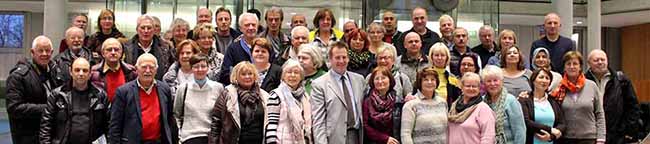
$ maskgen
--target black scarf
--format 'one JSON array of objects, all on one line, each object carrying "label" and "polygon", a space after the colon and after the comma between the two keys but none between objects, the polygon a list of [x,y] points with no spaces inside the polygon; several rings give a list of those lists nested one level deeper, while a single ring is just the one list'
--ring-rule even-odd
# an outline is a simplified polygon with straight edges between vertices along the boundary
[{"label": "black scarf", "polygon": [[475,96],[475,97],[470,99],[468,103],[469,104],[464,104],[463,101],[464,96],[460,96],[462,97],[459,97],[459,101],[457,102],[455,107],[456,111],[461,112],[467,108],[468,108],[477,104],[483,101],[481,97],[482,96]]}]

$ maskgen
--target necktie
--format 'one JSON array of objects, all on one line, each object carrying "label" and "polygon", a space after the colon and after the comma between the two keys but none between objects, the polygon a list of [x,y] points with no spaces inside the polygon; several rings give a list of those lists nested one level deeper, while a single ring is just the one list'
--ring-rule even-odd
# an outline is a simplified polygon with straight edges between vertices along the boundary
[{"label": "necktie", "polygon": [[353,110],[352,97],[351,97],[345,81],[346,78],[342,76],[341,79],[340,79],[343,90],[344,97],[347,107],[347,123],[348,127],[354,127],[355,125],[355,119]]}]

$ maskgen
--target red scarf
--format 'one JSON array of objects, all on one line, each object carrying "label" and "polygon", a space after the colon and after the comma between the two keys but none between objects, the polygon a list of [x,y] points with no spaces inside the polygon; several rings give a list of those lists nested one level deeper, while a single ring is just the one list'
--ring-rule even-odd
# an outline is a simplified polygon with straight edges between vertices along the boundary
[{"label": "red scarf", "polygon": [[572,83],[569,79],[566,73],[563,76],[562,80],[561,80],[559,88],[552,92],[551,96],[556,100],[559,100],[557,101],[562,102],[566,96],[566,94],[567,92],[576,93],[581,90],[584,86],[586,78],[585,78],[584,74],[580,74],[577,79],[577,81],[576,83]]},{"label": "red scarf", "polygon": [[371,99],[373,108],[370,112],[370,117],[375,120],[382,121],[389,121],[393,118],[391,116],[394,107],[395,101],[394,96],[389,93],[387,93],[385,97],[380,96],[379,92],[377,90],[373,90],[369,98]]}]

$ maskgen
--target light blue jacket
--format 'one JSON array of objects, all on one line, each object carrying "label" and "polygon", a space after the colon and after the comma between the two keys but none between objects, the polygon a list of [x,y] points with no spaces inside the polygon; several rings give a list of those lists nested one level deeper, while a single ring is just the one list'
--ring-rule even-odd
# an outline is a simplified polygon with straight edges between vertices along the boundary
[{"label": "light blue jacket", "polygon": [[[522,110],[521,106],[516,97],[511,94],[507,93],[504,87],[501,96],[505,96],[506,100],[505,101],[505,105],[506,121],[504,125],[504,131],[508,144],[521,144],[526,143],[526,127]],[[487,98],[487,94],[482,97],[485,99]],[[494,108],[491,109],[496,112]]]}]

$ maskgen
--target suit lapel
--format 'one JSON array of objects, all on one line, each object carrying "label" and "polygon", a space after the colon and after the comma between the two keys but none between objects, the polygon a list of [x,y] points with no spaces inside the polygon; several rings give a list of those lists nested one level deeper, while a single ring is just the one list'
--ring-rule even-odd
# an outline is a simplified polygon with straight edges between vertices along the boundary
[{"label": "suit lapel", "polygon": [[342,91],[338,85],[336,80],[332,79],[330,75],[328,74],[327,76],[329,81],[327,85],[334,93],[336,97],[340,100],[344,107],[348,107],[345,101],[345,98],[342,92]]},{"label": "suit lapel", "polygon": [[[167,105],[167,97],[166,93],[163,92],[163,89],[160,84],[156,84],[156,89],[158,94],[159,102],[160,113],[161,127],[164,131],[164,134],[161,135],[161,138],[166,138],[166,140],[171,141],[170,137],[166,137],[168,136],[171,136],[171,131],[168,126],[167,116],[168,112]],[[157,83],[161,83],[159,80]]]},{"label": "suit lapel", "polygon": [[138,121],[139,121],[140,127],[142,127],[142,112],[140,102],[140,96],[139,94],[140,88],[137,83],[136,81],[132,81],[135,83],[131,86],[133,86],[133,89],[135,89],[134,96],[134,101],[133,101],[135,105],[136,109],[136,113]]}]

